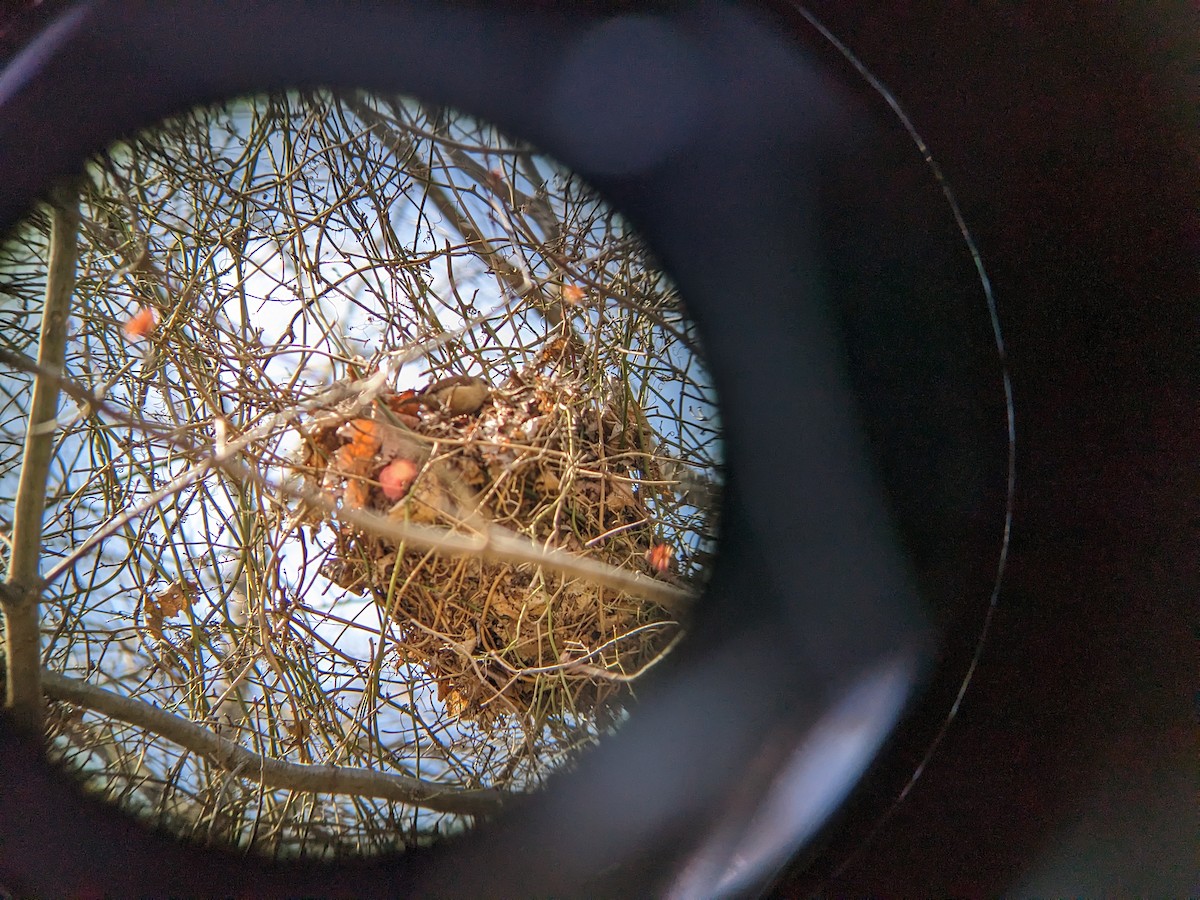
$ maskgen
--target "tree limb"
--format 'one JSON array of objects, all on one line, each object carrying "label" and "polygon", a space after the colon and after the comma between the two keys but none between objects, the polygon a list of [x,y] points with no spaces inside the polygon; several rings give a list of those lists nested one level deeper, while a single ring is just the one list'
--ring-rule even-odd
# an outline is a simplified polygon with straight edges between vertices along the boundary
[{"label": "tree limb", "polygon": [[205,727],[142,701],[120,695],[59,673],[44,670],[41,674],[42,687],[47,697],[76,704],[104,715],[153,732],[213,761],[229,771],[267,787],[321,793],[340,793],[406,803],[435,811],[463,815],[486,815],[495,813],[509,795],[490,789],[461,789],[429,782],[408,775],[378,772],[357,767],[296,764],[264,757]]},{"label": "tree limb", "polygon": [[[47,480],[54,449],[54,431],[59,395],[58,381],[38,374],[33,381],[26,440],[13,514],[12,549],[6,580],[9,590],[0,600],[5,619],[7,671],[6,705],[11,709],[16,721],[32,731],[40,731],[44,713],[40,682],[41,671],[39,602],[41,594],[39,568]],[[63,370],[68,319],[78,256],[77,240],[81,216],[79,195],[81,186],[79,179],[67,179],[54,186],[50,199],[52,218],[45,296],[37,361],[39,366],[56,374]]]}]

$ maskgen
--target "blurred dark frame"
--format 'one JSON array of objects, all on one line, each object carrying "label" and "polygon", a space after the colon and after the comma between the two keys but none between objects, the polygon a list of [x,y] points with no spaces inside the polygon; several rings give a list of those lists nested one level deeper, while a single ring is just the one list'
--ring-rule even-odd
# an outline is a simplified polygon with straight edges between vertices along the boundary
[{"label": "blurred dark frame", "polygon": [[[1013,555],[992,638],[956,723],[903,804],[891,809],[943,720],[973,650],[994,555],[997,482],[972,484],[969,466],[945,496],[974,497],[977,505],[920,516],[921,492],[945,445],[956,460],[980,451],[983,471],[1004,458],[994,433],[996,393],[980,388],[979,422],[964,430],[970,411],[922,422],[922,393],[895,394],[913,372],[887,369],[885,336],[916,325],[854,302],[874,279],[904,269],[905,258],[850,248],[831,260],[833,315],[843,333],[859,417],[888,490],[887,501],[942,640],[924,695],[841,813],[777,886],[782,894],[988,894],[1041,882],[1046,892],[1189,892],[1187,839],[1196,833],[1194,806],[1170,805],[1159,789],[1194,748],[1194,548],[1200,482],[1195,473],[1197,187],[1194,71],[1180,60],[1196,59],[1194,10],[1161,6],[1138,13],[1051,10],[1022,3],[982,12],[964,3],[922,12],[899,4],[814,4],[809,5],[895,91],[920,128],[959,195],[993,277],[1008,341],[1022,439]],[[228,884],[248,893],[388,893],[419,886],[378,863],[334,875],[322,869],[270,867],[197,853],[146,833],[48,777],[8,729],[0,729],[4,798],[0,800],[0,881],[20,892],[200,890]],[[38,118],[33,104],[17,122],[25,147],[39,147],[39,167],[15,166],[11,148],[0,151],[0,221],[10,222],[52,175],[98,145],[69,143],[59,121]],[[172,111],[144,104],[145,80],[167,96],[147,53],[124,60],[128,91],[74,119],[74,136],[104,139]],[[826,188],[843,201],[820,224],[826,239],[845,249],[853,236],[854,201],[867,211],[876,192],[922,174],[902,158],[858,184],[848,158],[826,168]],[[746,543],[755,509],[741,509],[735,481],[726,553],[723,589],[772,591],[749,574],[780,549]],[[940,366],[979,386],[990,377],[953,353],[956,339],[981,348],[989,335],[958,329],[909,333],[907,341],[930,337],[924,388],[938,391]],[[628,895],[667,882],[687,853],[688,837],[664,835],[676,856],[630,862],[591,887]],[[531,38],[525,14],[563,19],[552,4],[477,4],[478,19],[501,29],[501,43],[550,54],[556,45]],[[232,13],[245,40],[267,48],[299,8],[319,18],[322,4],[247,4]],[[917,639],[909,616],[875,609],[856,657],[865,661]],[[855,77],[804,21],[775,6],[770,17],[854,85]],[[588,893],[585,883],[537,879],[523,881],[466,873],[458,888],[527,894],[538,884]],[[727,607],[700,624],[691,659],[735,642]],[[77,53],[46,84],[111,77],[111,60]],[[857,654],[843,644],[805,676],[834,687]],[[1158,810],[1156,840],[1144,846],[1122,824],[1137,806]],[[210,99],[244,90],[246,73],[231,63],[208,79]],[[1055,868],[1054,848],[1112,848],[1085,864]],[[610,182],[604,187],[636,217],[644,184]],[[109,4],[110,27],[135,29],[141,4]],[[752,384],[722,395],[749,417],[760,412]],[[965,540],[943,561],[934,553],[951,525],[966,523]],[[756,615],[740,614],[738,628],[751,635],[777,615],[766,602]],[[926,277],[970,283],[961,257],[949,273],[934,265]],[[628,5],[590,4],[584,14],[599,17]],[[928,236],[940,260],[954,235]],[[947,593],[966,582],[969,601],[956,606]],[[766,661],[763,675],[779,679],[784,660]],[[860,87],[851,89],[866,110],[879,103]],[[397,5],[375,3],[365,14],[385,16]],[[195,37],[184,11],[178,39]],[[912,221],[898,221],[900,234],[920,235]],[[0,149],[14,119],[0,117]],[[1084,813],[1093,798],[1112,815]],[[476,842],[477,862],[496,849]],[[905,219],[881,198],[882,214]],[[66,8],[49,2],[29,16]],[[882,369],[860,374],[883,354]],[[795,711],[800,724],[816,711]]]},{"label": "blurred dark frame", "polygon": [[779,884],[780,895],[803,896],[817,889],[828,896],[1195,895],[1197,715],[1197,540],[1200,536],[1199,354],[1200,266],[1200,15],[1192,3],[1158,3],[1121,9],[1048,4],[840,4],[820,1],[806,5],[899,97],[952,184],[988,266],[1004,327],[1014,385],[1019,437],[1013,546],[992,634],[959,715],[903,804],[891,807],[925,749],[925,736],[940,712],[933,703],[917,711],[826,833],[827,841]]}]

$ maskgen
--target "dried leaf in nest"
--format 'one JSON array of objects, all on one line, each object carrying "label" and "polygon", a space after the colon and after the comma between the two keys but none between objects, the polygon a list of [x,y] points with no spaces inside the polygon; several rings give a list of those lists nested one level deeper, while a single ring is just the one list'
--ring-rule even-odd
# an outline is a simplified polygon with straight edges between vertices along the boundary
[{"label": "dried leaf in nest", "polygon": [[447,711],[452,717],[460,717],[467,709],[469,705],[467,698],[445,679],[437,680],[437,696],[439,701],[444,703]]}]

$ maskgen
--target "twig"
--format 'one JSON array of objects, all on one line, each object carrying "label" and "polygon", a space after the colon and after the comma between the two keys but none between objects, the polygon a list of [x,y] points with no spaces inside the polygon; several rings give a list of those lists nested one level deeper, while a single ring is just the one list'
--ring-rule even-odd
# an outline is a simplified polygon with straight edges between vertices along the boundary
[{"label": "twig", "polygon": [[530,280],[529,276],[505,257],[480,231],[438,185],[430,169],[416,158],[412,152],[411,141],[379,113],[353,95],[347,95],[342,101],[376,136],[383,145],[397,147],[397,157],[406,158],[409,174],[421,182],[431,200],[472,249],[473,253],[488,263],[494,271],[519,298],[526,299],[532,295],[539,310],[555,325],[562,321],[561,312],[538,284]]}]

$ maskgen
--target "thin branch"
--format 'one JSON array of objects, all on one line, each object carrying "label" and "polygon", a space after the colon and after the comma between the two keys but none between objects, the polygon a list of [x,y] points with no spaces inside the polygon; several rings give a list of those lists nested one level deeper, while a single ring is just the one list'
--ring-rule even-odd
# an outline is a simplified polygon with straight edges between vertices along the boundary
[{"label": "thin branch", "polygon": [[365,123],[384,145],[396,148],[396,156],[405,160],[408,174],[419,181],[433,203],[479,258],[485,261],[519,298],[533,298],[537,308],[554,324],[562,323],[562,312],[539,285],[531,281],[528,275],[508,260],[479,230],[439,186],[430,169],[417,159],[407,138],[380,114],[352,95],[347,95],[344,99],[346,106]]},{"label": "thin branch", "polygon": [[[6,703],[19,723],[33,731],[40,731],[44,711],[39,681],[41,673],[39,619],[39,564],[48,474],[54,450],[54,431],[59,395],[58,381],[39,375],[34,378],[24,451],[13,516],[12,550],[6,581],[17,597],[8,594],[1,600],[6,626],[7,688]],[[64,367],[67,326],[78,256],[77,240],[81,215],[78,179],[67,179],[54,187],[50,199],[52,218],[45,300],[42,316],[38,355],[38,366],[58,374]]]},{"label": "thin branch", "polygon": [[390,774],[354,767],[295,764],[264,757],[205,727],[141,701],[119,695],[79,680],[46,670],[40,674],[46,697],[69,702],[160,735],[224,767],[266,787],[320,793],[349,794],[406,803],[441,812],[475,816],[495,814],[507,798],[503,792],[489,789],[459,789],[400,774]]}]

